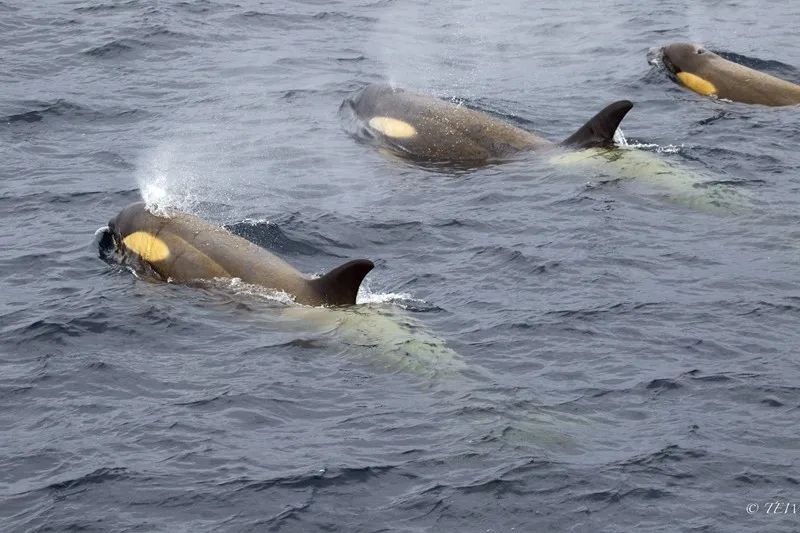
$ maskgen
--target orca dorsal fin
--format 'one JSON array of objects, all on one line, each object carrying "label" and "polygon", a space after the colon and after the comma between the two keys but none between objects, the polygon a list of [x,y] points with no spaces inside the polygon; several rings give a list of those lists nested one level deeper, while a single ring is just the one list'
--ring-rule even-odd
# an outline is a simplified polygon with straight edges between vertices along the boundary
[{"label": "orca dorsal fin", "polygon": [[613,145],[613,138],[617,128],[627,113],[633,107],[633,103],[627,100],[620,100],[609,105],[593,117],[572,135],[560,143],[563,146],[579,148],[604,147]]},{"label": "orca dorsal fin", "polygon": [[360,259],[348,262],[332,270],[319,278],[309,281],[320,296],[324,305],[352,305],[356,303],[356,296],[364,278],[374,267],[374,262],[364,259]]}]

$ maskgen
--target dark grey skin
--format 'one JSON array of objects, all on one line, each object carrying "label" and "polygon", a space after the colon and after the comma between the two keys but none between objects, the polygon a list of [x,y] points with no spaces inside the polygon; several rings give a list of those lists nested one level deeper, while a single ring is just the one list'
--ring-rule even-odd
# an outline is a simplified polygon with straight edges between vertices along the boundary
[{"label": "dark grey skin", "polygon": [[[362,136],[402,156],[424,161],[472,163],[479,164],[502,159],[519,152],[551,150],[559,145],[576,148],[612,145],[614,132],[624,116],[634,105],[626,100],[613,103],[599,113],[568,139],[557,144],[477,110],[426,95],[382,84],[374,84],[368,86],[355,97],[344,102],[342,108],[350,108],[361,125]],[[414,128],[416,134],[403,138],[387,135],[369,124],[374,117],[387,117],[405,122]]]},{"label": "dark grey skin", "polygon": [[[277,256],[243,238],[234,235],[225,229],[186,213],[170,213],[169,217],[157,216],[147,210],[144,203],[134,203],[121,211],[108,225],[114,245],[122,252],[145,262],[163,279],[181,283],[218,278],[239,278],[245,282],[285,292],[293,296],[296,302],[307,305],[354,305],[361,282],[374,265],[371,261],[362,259],[349,262],[316,279],[308,278]],[[151,254],[141,250],[142,255],[126,246],[125,239],[136,232],[154,237],[159,243],[155,248],[160,252]],[[169,249],[165,258],[163,249]]]},{"label": "dark grey skin", "polygon": [[689,73],[713,85],[715,91],[702,90],[703,84],[699,83],[701,90],[694,89],[691,84],[681,83],[701,94],[743,103],[776,106],[796,105],[800,103],[800,85],[795,84],[725,59],[697,44],[687,43],[674,43],[663,48],[662,52],[663,62],[668,71],[678,79],[680,73]]}]

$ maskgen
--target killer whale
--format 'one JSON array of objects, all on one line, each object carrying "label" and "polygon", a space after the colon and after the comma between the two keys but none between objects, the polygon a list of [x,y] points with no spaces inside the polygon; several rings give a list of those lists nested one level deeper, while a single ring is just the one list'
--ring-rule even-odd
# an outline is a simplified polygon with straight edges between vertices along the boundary
[{"label": "killer whale", "polygon": [[535,134],[480,111],[437,98],[384,84],[371,84],[353,97],[344,101],[343,107],[351,110],[361,126],[361,137],[388,149],[401,156],[424,161],[482,163],[504,158],[523,151],[547,151],[559,146],[574,149],[612,146],[614,134],[619,124],[633,105],[629,100],[622,100],[612,103],[598,113],[573,134],[560,143],[554,143]]},{"label": "killer whale", "polygon": [[263,248],[218,226],[187,213],[171,212],[164,216],[150,212],[142,201],[129,205],[109,221],[106,244],[111,244],[126,257],[142,262],[162,279],[180,283],[219,278],[238,278],[245,282],[285,292],[293,297],[297,303],[314,306],[325,305],[333,306],[355,304],[357,292],[365,276],[375,266],[371,261],[364,259],[350,261],[317,278],[306,277],[286,262]]},{"label": "killer whale", "polygon": [[701,45],[689,43],[674,43],[664,47],[660,52],[664,66],[673,78],[685,87],[699,94],[749,104],[759,104],[771,106],[782,106],[800,104],[800,85],[793,83],[728,60],[708,50]]}]

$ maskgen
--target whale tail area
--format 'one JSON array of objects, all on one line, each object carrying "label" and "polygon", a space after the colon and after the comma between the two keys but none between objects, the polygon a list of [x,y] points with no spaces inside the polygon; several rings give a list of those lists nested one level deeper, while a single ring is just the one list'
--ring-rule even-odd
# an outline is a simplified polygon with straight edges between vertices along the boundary
[{"label": "whale tail area", "polygon": [[613,137],[620,123],[633,106],[633,103],[627,100],[620,100],[609,105],[594,116],[572,135],[560,143],[563,146],[574,148],[608,147],[613,145]]},{"label": "whale tail area", "polygon": [[318,293],[326,305],[352,305],[356,303],[356,298],[360,285],[367,273],[374,268],[373,262],[365,259],[360,259],[348,262],[332,270],[319,278],[314,279],[309,282]]}]

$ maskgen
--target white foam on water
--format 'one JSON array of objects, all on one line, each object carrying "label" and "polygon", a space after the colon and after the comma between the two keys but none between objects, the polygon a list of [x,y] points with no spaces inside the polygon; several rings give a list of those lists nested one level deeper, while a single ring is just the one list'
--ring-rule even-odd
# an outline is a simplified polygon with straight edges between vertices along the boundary
[{"label": "white foam on water", "polygon": [[214,281],[216,285],[229,290],[236,294],[257,297],[283,304],[296,304],[294,297],[284,291],[268,288],[258,285],[247,283],[238,278],[215,278]]},{"label": "white foam on water", "polygon": [[657,144],[651,143],[634,143],[630,144],[626,144],[627,147],[637,149],[659,153],[679,153],[683,149],[684,145],[670,145],[662,146]]},{"label": "white foam on water", "polygon": [[614,134],[613,141],[620,147],[649,151],[659,153],[676,153],[680,152],[684,145],[671,145],[663,146],[653,143],[641,143],[637,142],[631,143],[628,142],[622,129],[618,127]]},{"label": "white foam on water", "polygon": [[372,293],[364,291],[359,291],[357,298],[357,304],[375,304],[392,303],[401,304],[405,302],[413,301],[421,303],[426,303],[421,300],[413,298],[409,293],[395,293],[391,292],[387,293]]},{"label": "white foam on water", "polygon": [[359,288],[356,300],[356,304],[389,304],[396,305],[401,308],[406,309],[412,306],[419,307],[427,307],[431,305],[421,299],[415,298],[410,293],[388,292],[374,292],[370,287],[370,280],[366,279]]},{"label": "white foam on water", "polygon": [[270,220],[263,218],[252,218],[246,217],[240,222],[252,226],[267,225],[271,224]]}]

